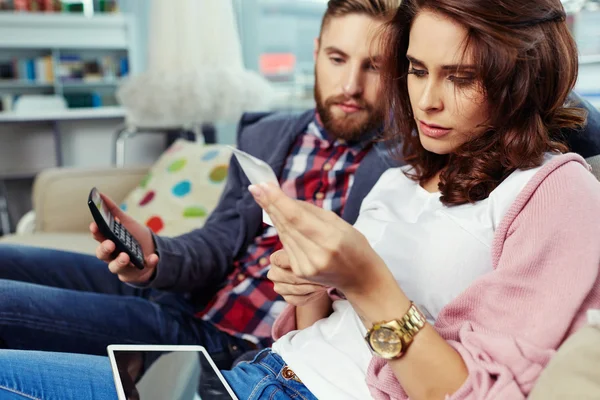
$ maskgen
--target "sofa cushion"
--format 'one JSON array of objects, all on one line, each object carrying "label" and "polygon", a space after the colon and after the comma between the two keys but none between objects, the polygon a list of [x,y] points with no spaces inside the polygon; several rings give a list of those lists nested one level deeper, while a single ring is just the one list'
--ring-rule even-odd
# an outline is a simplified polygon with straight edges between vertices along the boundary
[{"label": "sofa cushion", "polygon": [[600,326],[586,325],[570,337],[563,343],[540,376],[528,398],[531,400],[600,399]]},{"label": "sofa cushion", "polygon": [[176,236],[203,226],[208,216],[216,206],[225,185],[231,151],[226,145],[211,145],[179,139],[170,146],[150,169],[148,174],[132,192],[128,194],[122,203],[121,208],[134,218],[149,227],[154,232],[164,236]]}]

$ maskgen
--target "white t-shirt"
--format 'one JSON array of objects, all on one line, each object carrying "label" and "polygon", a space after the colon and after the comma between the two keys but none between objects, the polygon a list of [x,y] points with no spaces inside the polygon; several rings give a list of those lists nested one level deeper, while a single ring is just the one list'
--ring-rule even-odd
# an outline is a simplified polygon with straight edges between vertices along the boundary
[{"label": "white t-shirt", "polygon": [[[525,171],[515,171],[493,191],[487,199],[471,204],[447,207],[440,202],[440,194],[428,192],[404,174],[408,167],[387,170],[363,202],[355,227],[364,234],[375,251],[381,256],[408,298],[417,304],[433,325],[440,311],[478,278],[492,270],[491,249],[494,233],[506,212],[523,188],[541,167]],[[280,338],[273,346],[274,352],[278,353],[317,398],[329,400],[365,399],[370,397],[366,381],[366,373],[372,354],[364,338],[367,330],[347,300],[334,301],[332,315],[301,331],[293,331]],[[544,164],[554,156],[547,154]]]}]

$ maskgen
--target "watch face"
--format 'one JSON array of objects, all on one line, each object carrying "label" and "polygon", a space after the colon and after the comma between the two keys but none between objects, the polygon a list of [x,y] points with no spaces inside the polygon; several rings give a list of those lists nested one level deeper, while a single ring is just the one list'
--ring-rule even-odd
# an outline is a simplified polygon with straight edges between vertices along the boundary
[{"label": "watch face", "polygon": [[385,327],[381,327],[371,333],[369,341],[373,350],[379,355],[384,358],[394,358],[401,354],[403,346],[400,336],[392,329]]}]

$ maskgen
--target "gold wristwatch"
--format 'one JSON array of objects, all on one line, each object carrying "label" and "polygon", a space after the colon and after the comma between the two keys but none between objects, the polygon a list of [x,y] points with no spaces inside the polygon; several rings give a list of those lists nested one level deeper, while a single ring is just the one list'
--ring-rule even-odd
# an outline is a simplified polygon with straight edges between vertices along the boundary
[{"label": "gold wristwatch", "polygon": [[413,302],[405,315],[401,319],[384,322],[375,323],[372,328],[368,331],[365,338],[370,347],[376,355],[385,359],[397,359],[403,356],[412,342],[414,337],[425,325],[426,319]]}]

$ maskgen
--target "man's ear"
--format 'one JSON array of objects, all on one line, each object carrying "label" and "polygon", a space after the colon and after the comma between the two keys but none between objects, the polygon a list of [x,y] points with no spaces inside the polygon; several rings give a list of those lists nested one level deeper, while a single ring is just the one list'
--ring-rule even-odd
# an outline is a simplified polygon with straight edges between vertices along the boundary
[{"label": "man's ear", "polygon": [[320,37],[319,39],[318,37],[314,39],[314,48],[313,55],[314,61],[316,61],[318,54],[320,46]]}]

